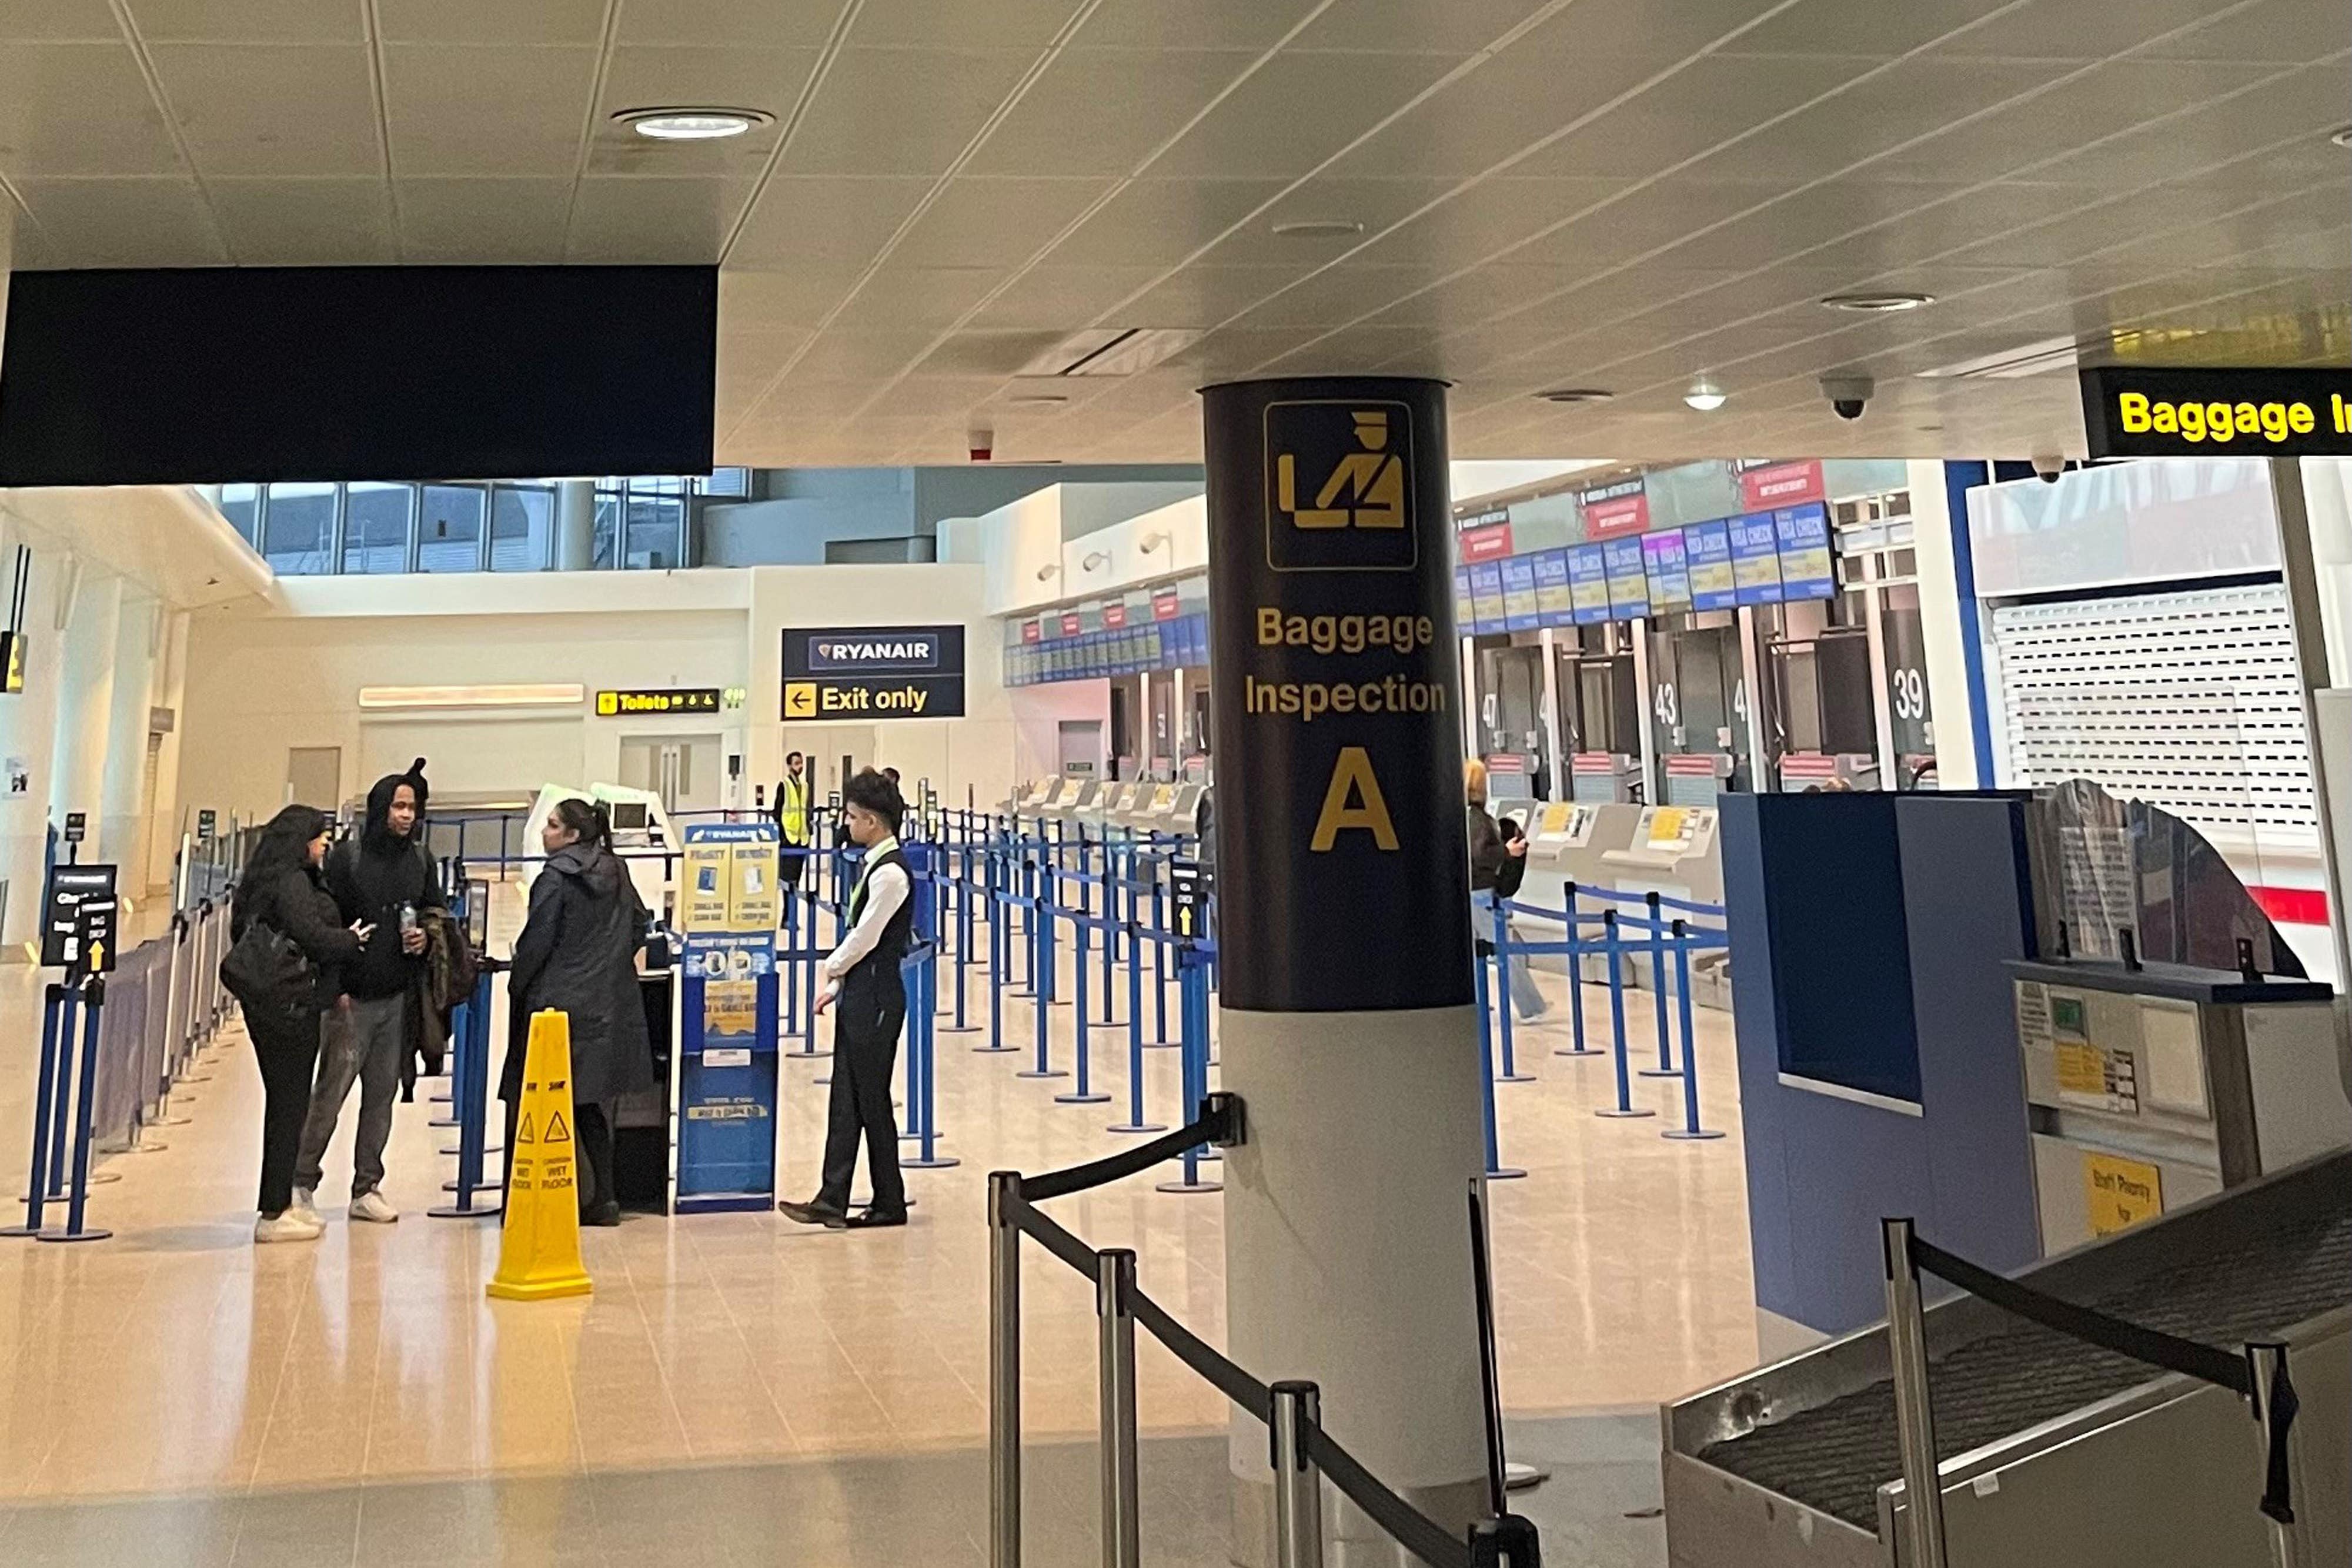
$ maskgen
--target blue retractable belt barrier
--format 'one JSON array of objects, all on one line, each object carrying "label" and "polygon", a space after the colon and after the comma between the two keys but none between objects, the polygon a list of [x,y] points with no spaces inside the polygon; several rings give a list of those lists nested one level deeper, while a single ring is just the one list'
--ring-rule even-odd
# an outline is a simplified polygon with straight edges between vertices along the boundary
[{"label": "blue retractable belt barrier", "polygon": [[1495,1043],[1489,966],[1482,960],[1474,966],[1474,990],[1477,1008],[1482,1064],[1482,1109],[1486,1175],[1491,1179],[1511,1179],[1526,1176],[1525,1170],[1503,1166],[1500,1162],[1494,1088],[1495,1077]]},{"label": "blue retractable belt barrier", "polygon": [[[1214,952],[1212,945],[1185,943],[1178,947],[1180,988],[1181,1069],[1185,1109],[1197,1114],[1208,1094],[1207,1074],[1210,1059],[1209,966]],[[1213,1152],[1197,1145],[1182,1152],[1182,1177],[1156,1185],[1159,1191],[1185,1194],[1222,1191],[1222,1183],[1202,1177],[1199,1166]]]},{"label": "blue retractable belt barrier", "polygon": [[1612,909],[1603,913],[1603,939],[1610,991],[1612,1036],[1612,1052],[1617,1094],[1616,1106],[1601,1108],[1594,1114],[1606,1118],[1641,1118],[1654,1115],[1654,1111],[1632,1105],[1624,1012],[1622,951],[1616,912]]},{"label": "blue retractable belt barrier", "polygon": [[1683,1057],[1682,1073],[1685,1124],[1679,1129],[1669,1129],[1661,1135],[1670,1139],[1696,1141],[1717,1139],[1726,1135],[1720,1131],[1703,1130],[1700,1123],[1693,1007],[1689,986],[1689,956],[1692,946],[1686,936],[1685,922],[1678,917],[1674,921],[1675,984]]},{"label": "blue retractable belt barrier", "polygon": [[478,1201],[477,1194],[501,1190],[504,1182],[485,1180],[490,1030],[492,1019],[493,967],[485,961],[471,997],[460,1003],[453,1017],[450,1047],[452,1094],[459,1134],[457,1178],[444,1186],[455,1194],[455,1202],[428,1209],[428,1216],[439,1218],[477,1218],[499,1214],[501,1203]]}]

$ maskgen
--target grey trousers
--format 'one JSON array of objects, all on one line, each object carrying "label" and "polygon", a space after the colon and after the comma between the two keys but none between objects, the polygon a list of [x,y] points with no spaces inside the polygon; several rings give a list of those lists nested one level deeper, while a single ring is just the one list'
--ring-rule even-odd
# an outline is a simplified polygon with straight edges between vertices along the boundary
[{"label": "grey trousers", "polygon": [[354,1081],[361,1086],[361,1105],[353,1151],[353,1198],[377,1188],[383,1177],[383,1154],[391,1130],[405,1040],[407,998],[398,995],[378,999],[352,999],[348,1009],[331,1009],[326,1014],[317,1075],[303,1131],[294,1185],[315,1192],[321,1183],[323,1160]]}]

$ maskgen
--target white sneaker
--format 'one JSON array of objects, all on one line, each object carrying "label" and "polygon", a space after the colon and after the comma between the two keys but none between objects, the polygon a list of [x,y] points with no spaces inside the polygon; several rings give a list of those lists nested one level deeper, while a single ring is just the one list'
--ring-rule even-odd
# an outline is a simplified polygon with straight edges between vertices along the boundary
[{"label": "white sneaker", "polygon": [[297,1185],[292,1190],[292,1207],[316,1218],[317,1211],[313,1189]]},{"label": "white sneaker", "polygon": [[380,1189],[373,1189],[352,1200],[349,1213],[352,1220],[386,1224],[396,1222],[400,1217],[399,1212],[382,1193]]},{"label": "white sneaker", "polygon": [[317,1240],[323,1235],[325,1227],[318,1218],[297,1207],[289,1207],[275,1217],[262,1217],[257,1220],[253,1238],[257,1244]]}]

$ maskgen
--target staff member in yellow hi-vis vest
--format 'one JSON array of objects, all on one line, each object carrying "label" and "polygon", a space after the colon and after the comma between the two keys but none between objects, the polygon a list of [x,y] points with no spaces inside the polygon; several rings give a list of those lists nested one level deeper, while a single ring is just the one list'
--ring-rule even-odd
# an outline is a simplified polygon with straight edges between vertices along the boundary
[{"label": "staff member in yellow hi-vis vest", "polygon": [[[908,1222],[908,1207],[898,1160],[891,1084],[899,1035],[906,1020],[908,1003],[899,967],[912,943],[913,907],[911,877],[897,838],[905,805],[895,782],[869,768],[852,778],[844,790],[845,829],[866,853],[846,909],[851,926],[823,963],[824,977],[815,1009],[832,1009],[835,1017],[827,1135],[819,1192],[810,1203],[782,1202],[779,1210],[800,1223],[843,1229],[900,1226]],[[860,1136],[866,1144],[872,1193],[868,1208],[853,1218],[847,1212]]]},{"label": "staff member in yellow hi-vis vest", "polygon": [[796,750],[786,753],[784,779],[775,788],[772,813],[780,831],[782,845],[779,859],[779,878],[787,896],[799,888],[805,859],[805,850],[810,844],[809,785],[803,754]]}]

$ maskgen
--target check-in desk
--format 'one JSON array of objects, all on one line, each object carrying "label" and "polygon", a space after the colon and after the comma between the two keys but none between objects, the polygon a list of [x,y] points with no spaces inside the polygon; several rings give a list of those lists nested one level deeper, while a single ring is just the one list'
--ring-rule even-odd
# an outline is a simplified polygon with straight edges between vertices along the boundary
[{"label": "check-in desk", "polygon": [[[1629,803],[1555,801],[1539,804],[1526,821],[1529,846],[1521,901],[1543,908],[1564,909],[1570,882],[1587,888],[1612,886],[1603,858],[1605,852],[1629,843],[1642,809]],[[1532,940],[1563,940],[1565,928],[1522,915],[1517,925]],[[1566,958],[1539,955],[1531,961],[1549,969],[1565,970]],[[1588,978],[1605,979],[1605,966],[1597,958],[1585,965]]]}]

